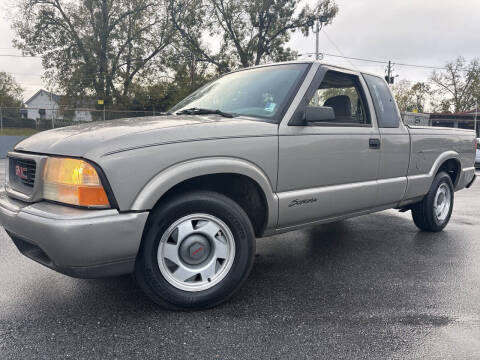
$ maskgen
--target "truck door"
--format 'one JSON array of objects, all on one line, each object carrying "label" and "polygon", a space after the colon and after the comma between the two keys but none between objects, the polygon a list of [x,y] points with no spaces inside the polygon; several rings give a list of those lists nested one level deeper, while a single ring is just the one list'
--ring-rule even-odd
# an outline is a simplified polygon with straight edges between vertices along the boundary
[{"label": "truck door", "polygon": [[[366,85],[362,76],[355,72],[344,71],[322,66],[317,72],[296,111],[290,119],[284,119],[279,128],[279,163],[277,192],[279,200],[279,229],[298,224],[313,222],[352,213],[357,213],[375,206],[377,191],[377,178],[380,156],[378,145],[380,141],[379,131],[370,113],[371,101],[365,94]],[[304,122],[306,107],[323,107],[333,108],[335,118],[328,121],[309,123]]]},{"label": "truck door", "polygon": [[406,190],[407,182],[407,176],[410,154],[410,137],[407,129],[401,120],[400,113],[390,90],[386,82],[382,78],[364,74],[363,76],[367,84],[373,102],[381,139],[380,148],[380,160],[378,180],[378,192],[376,204],[378,206],[394,207],[397,203],[403,199]]}]

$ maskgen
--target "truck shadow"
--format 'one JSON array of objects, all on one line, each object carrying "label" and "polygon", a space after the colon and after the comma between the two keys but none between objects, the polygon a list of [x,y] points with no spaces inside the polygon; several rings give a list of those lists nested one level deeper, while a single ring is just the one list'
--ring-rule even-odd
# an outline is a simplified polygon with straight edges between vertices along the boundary
[{"label": "truck shadow", "polygon": [[324,312],[340,315],[347,310],[356,309],[360,312],[385,306],[402,308],[405,304],[416,301],[417,292],[412,290],[419,287],[425,288],[421,298],[435,297],[429,284],[442,280],[443,274],[438,270],[454,257],[463,257],[465,250],[459,244],[457,234],[448,230],[436,234],[419,232],[409,217],[399,216],[392,212],[386,212],[315,227],[310,229],[259,240],[255,265],[245,290],[232,301],[239,310],[245,303],[249,304],[246,308],[256,307],[261,311],[277,311],[284,308],[300,312],[309,310],[315,313]]}]

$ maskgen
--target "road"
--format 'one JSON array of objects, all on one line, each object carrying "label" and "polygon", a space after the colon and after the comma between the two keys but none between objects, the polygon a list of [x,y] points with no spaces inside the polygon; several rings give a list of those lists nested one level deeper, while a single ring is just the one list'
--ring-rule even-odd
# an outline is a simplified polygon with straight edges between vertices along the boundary
[{"label": "road", "polygon": [[188,313],[163,311],[140,292],[130,276],[98,280],[79,280],[60,275],[21,256],[2,229],[0,235],[0,359],[89,359],[93,358],[220,359],[296,359],[319,358],[352,359],[480,359],[480,216],[480,181],[471,189],[457,193],[452,221],[443,233],[430,234],[417,231],[408,213],[402,214],[392,210],[332,224],[258,240],[255,265],[247,285],[228,303],[212,310]]}]

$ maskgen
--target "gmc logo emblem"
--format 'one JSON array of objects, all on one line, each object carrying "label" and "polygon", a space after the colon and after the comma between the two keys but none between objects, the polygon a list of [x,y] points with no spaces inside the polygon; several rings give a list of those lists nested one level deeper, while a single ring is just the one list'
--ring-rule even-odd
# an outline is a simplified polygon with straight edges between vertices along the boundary
[{"label": "gmc logo emblem", "polygon": [[27,168],[26,167],[22,167],[18,165],[16,165],[15,170],[16,176],[20,177],[22,179],[28,179],[27,170]]}]

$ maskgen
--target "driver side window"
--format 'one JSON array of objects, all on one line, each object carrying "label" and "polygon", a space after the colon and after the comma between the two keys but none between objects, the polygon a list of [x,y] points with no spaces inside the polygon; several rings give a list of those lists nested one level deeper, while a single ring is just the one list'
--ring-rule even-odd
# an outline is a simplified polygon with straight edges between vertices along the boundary
[{"label": "driver side window", "polygon": [[333,71],[328,71],[319,87],[315,92],[313,96],[310,100],[308,106],[317,107],[331,107],[335,115],[335,120],[330,120],[323,125],[335,126],[335,124],[339,124],[357,126],[366,126],[371,125],[370,117],[368,116],[360,82],[357,76]]}]

